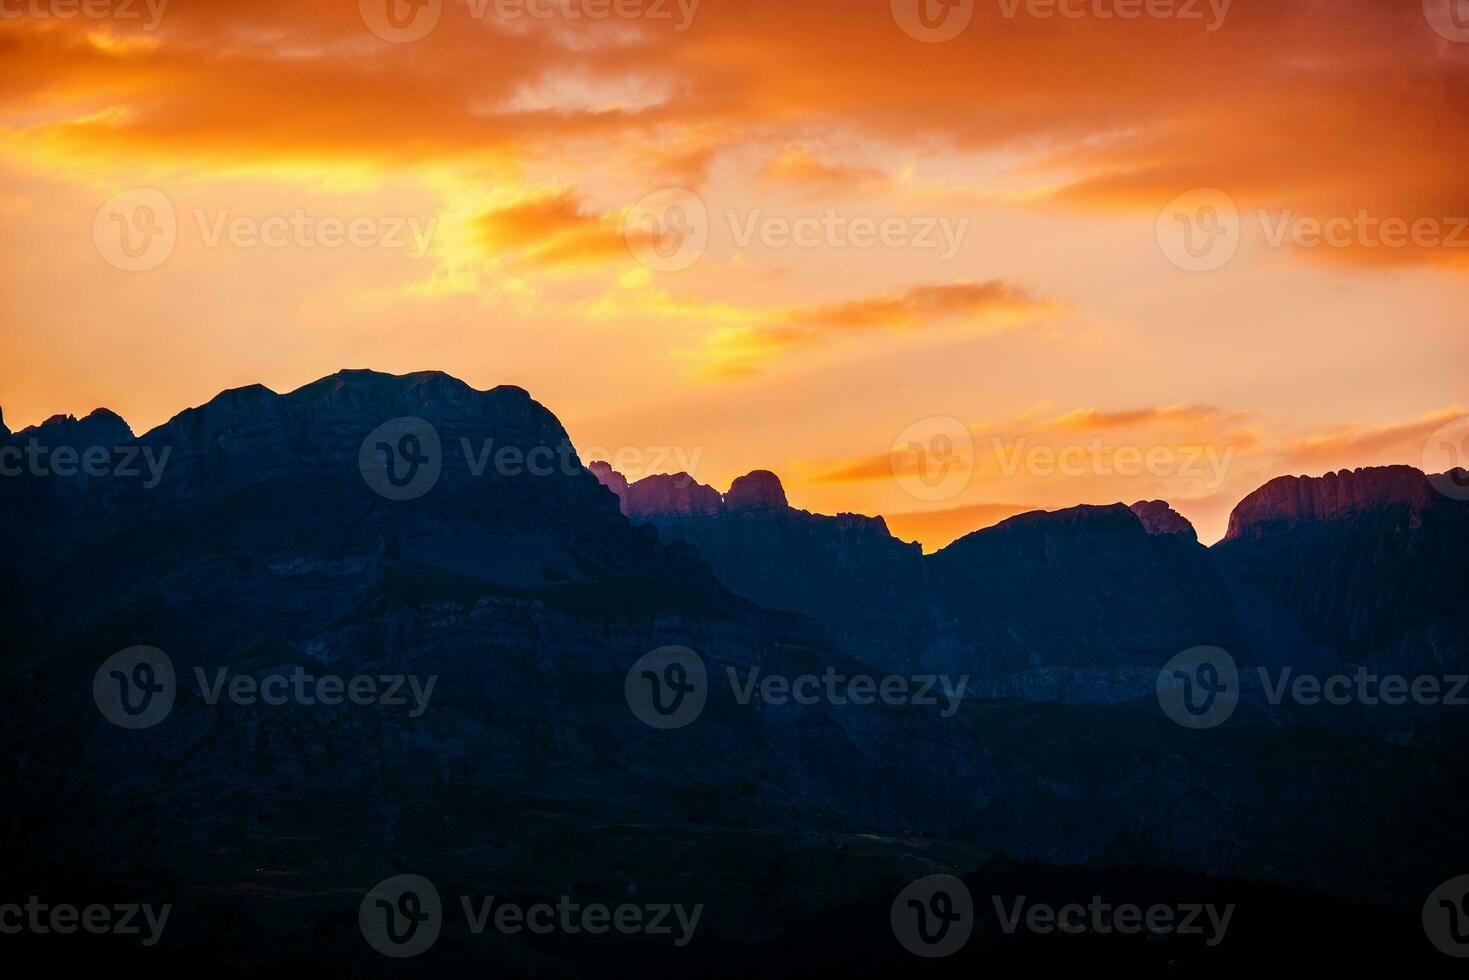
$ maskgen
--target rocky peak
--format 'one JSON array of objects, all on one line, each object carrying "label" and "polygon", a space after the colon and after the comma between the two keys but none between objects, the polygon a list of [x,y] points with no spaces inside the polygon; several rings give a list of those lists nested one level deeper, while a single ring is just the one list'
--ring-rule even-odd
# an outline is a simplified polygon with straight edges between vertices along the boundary
[{"label": "rocky peak", "polygon": [[602,485],[610,490],[618,497],[619,501],[625,502],[628,494],[629,484],[625,476],[613,469],[609,462],[599,460],[588,462],[588,469]]},{"label": "rocky peak", "polygon": [[1138,501],[1129,508],[1139,519],[1149,534],[1158,535],[1180,535],[1192,541],[1197,541],[1197,534],[1190,522],[1163,500]]},{"label": "rocky peak", "polygon": [[774,473],[764,470],[756,470],[734,480],[729,490],[724,496],[725,507],[732,512],[764,512],[785,510],[789,505],[780,479]]},{"label": "rocky peak", "polygon": [[655,518],[716,516],[722,512],[722,497],[714,488],[699,483],[689,474],[680,472],[673,474],[659,474],[647,477],[629,485],[623,500],[623,510],[628,518],[636,521]]},{"label": "rocky peak", "polygon": [[81,419],[69,414],[53,416],[39,425],[26,428],[15,434],[16,438],[33,439],[42,445],[52,447],[67,446],[75,448],[98,447],[111,448],[132,441],[134,436],[128,424],[117,414],[106,408],[99,408]]},{"label": "rocky peak", "polygon": [[1272,480],[1242,500],[1232,512],[1225,541],[1253,538],[1288,530],[1301,525],[1334,522],[1349,519],[1366,512],[1392,506],[1406,507],[1415,513],[1427,503],[1432,493],[1427,477],[1416,468],[1401,465],[1344,470],[1318,477],[1285,476]]}]

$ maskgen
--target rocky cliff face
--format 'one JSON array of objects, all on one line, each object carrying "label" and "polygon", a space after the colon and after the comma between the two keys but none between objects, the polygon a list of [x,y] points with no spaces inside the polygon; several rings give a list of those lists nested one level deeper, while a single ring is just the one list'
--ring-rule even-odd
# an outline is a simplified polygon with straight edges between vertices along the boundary
[{"label": "rocky cliff face", "polygon": [[1409,466],[1387,466],[1330,473],[1318,478],[1286,476],[1274,479],[1242,500],[1232,512],[1225,541],[1267,537],[1286,533],[1303,526],[1346,521],[1387,508],[1402,509],[1410,515],[1427,504],[1434,494],[1424,474]]},{"label": "rocky cliff face", "polygon": [[[624,511],[631,520],[653,525],[664,542],[692,545],[710,564],[719,580],[734,592],[766,608],[802,613],[820,623],[840,649],[885,669],[906,669],[921,644],[927,618],[921,549],[891,536],[883,519],[849,514],[824,516],[790,507],[779,477],[768,471],[756,471],[737,478],[724,495],[684,474],[649,477],[631,484],[622,496]],[[616,476],[602,475],[603,482],[615,486]],[[597,463],[592,471],[607,473]]]},{"label": "rocky cliff face", "polygon": [[1172,509],[1166,501],[1155,500],[1134,502],[1129,508],[1139,519],[1148,533],[1158,535],[1179,535],[1187,540],[1197,542],[1197,533],[1191,523],[1176,511]]},{"label": "rocky cliff face", "polygon": [[1271,481],[1236,507],[1227,538],[1213,549],[1221,567],[1268,614],[1283,612],[1300,625],[1308,639],[1330,650],[1338,665],[1364,663],[1387,672],[1444,674],[1469,668],[1469,503],[1436,493],[1426,475],[1411,467],[1395,466],[1341,472],[1317,478],[1290,477]]}]

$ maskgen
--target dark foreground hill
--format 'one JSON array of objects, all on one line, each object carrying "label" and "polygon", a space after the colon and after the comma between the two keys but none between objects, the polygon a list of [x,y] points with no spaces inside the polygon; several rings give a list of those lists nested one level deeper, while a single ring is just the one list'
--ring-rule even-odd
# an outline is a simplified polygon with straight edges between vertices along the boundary
[{"label": "dark foreground hill", "polygon": [[[374,884],[399,873],[426,876],[453,907],[460,896],[704,905],[690,960],[661,944],[470,937],[457,925],[418,964],[473,962],[553,975],[598,963],[656,977],[693,962],[731,964],[788,949],[803,964],[847,920],[862,934],[836,961],[885,962],[898,947],[870,923],[872,909],[924,874],[1007,875],[1005,860],[1092,870],[1086,887],[1175,891],[1223,880],[1267,919],[1294,895],[1381,922],[1376,940],[1391,954],[1411,913],[1467,853],[1460,757],[1347,726],[1304,724],[1247,703],[1226,726],[1197,732],[1172,723],[1147,692],[1108,680],[1110,696],[1055,697],[1040,679],[1023,701],[934,687],[931,700],[742,695],[751,680],[904,675],[995,686],[1047,671],[1102,667],[1151,675],[1183,646],[1229,642],[1251,657],[1250,591],[1266,592],[1303,631],[1334,651],[1337,606],[1266,582],[1175,533],[1154,533],[1125,506],[1017,518],[925,559],[869,519],[793,514],[763,476],[655,528],[635,523],[579,459],[557,419],[518,388],[477,391],[447,376],[344,372],[283,396],[259,387],[228,392],[138,438],[105,415],[3,435],[7,446],[104,447],[166,462],[150,487],[147,466],[71,476],[31,470],[3,481],[3,548],[5,799],[11,889],[74,901],[174,902],[168,942],[246,969],[278,967],[342,949],[341,973],[377,972],[383,965],[358,934],[357,908]],[[667,645],[694,650],[707,673],[707,704],[681,727],[654,727],[639,694],[643,681],[682,683],[683,675],[634,665]],[[1358,632],[1366,652],[1419,643],[1463,607],[1424,600],[1395,625],[1385,609]],[[142,645],[162,651],[174,681],[173,708],[147,727],[123,727],[163,671],[99,670],[113,654]],[[362,703],[342,697],[265,696],[272,678],[370,678]],[[1401,575],[1422,546],[1389,539]],[[1336,539],[1284,555],[1307,569]],[[1458,512],[1420,522],[1457,535]],[[784,569],[790,589],[761,594]]]}]

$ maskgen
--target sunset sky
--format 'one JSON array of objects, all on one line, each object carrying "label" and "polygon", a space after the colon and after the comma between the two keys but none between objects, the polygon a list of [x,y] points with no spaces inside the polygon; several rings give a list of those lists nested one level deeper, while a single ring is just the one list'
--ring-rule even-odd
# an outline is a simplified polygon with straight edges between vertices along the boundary
[{"label": "sunset sky", "polygon": [[[884,514],[898,535],[933,546],[1019,510],[1165,497],[1215,541],[1235,501],[1272,476],[1390,462],[1425,466],[1425,446],[1469,410],[1469,8],[1462,0],[1200,0],[1031,0],[891,0],[290,0],[87,0],[17,0],[0,0],[0,398],[10,429],[106,405],[142,432],[225,388],[260,382],[282,393],[344,367],[446,371],[480,388],[518,384],[558,415],[585,456],[619,454],[630,478],[680,468],[719,488],[754,467],[779,472],[796,507]],[[913,480],[909,440],[938,450],[967,440],[955,453],[963,480]],[[1049,466],[1047,449],[1078,465]]]}]

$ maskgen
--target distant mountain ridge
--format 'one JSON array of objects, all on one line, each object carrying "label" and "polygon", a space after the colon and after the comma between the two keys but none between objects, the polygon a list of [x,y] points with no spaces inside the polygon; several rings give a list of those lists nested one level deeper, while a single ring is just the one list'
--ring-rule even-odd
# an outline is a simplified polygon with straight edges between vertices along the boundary
[{"label": "distant mountain ridge", "polygon": [[[1025,514],[966,536],[932,557],[893,537],[881,517],[816,515],[790,507],[775,475],[757,470],[722,493],[673,476],[623,486],[609,469],[581,463],[557,418],[518,387],[478,391],[445,375],[342,372],[283,395],[258,386],[230,390],[130,442],[170,461],[156,487],[115,473],[73,482],[32,474],[0,479],[0,610],[9,631],[0,659],[0,734],[6,751],[0,831],[27,844],[10,870],[34,880],[53,869],[54,855],[171,893],[356,895],[394,872],[583,892],[583,870],[562,863],[570,839],[626,893],[684,889],[706,855],[723,865],[703,899],[749,907],[742,855],[776,853],[780,868],[815,868],[790,842],[809,841],[837,882],[858,838],[904,872],[971,860],[925,840],[1046,862],[1146,864],[1307,884],[1348,895],[1418,901],[1441,876],[1436,856],[1466,847],[1457,752],[1433,748],[1436,717],[1415,718],[1400,746],[1363,731],[1242,709],[1238,720],[1202,739],[1164,718],[1150,688],[1162,664],[1182,649],[1209,642],[1229,647],[1241,664],[1290,662],[1314,643],[1332,657],[1434,658],[1441,667],[1463,667],[1463,572],[1444,561],[1463,551],[1463,504],[1369,507],[1369,516],[1206,550],[1165,509],[1148,502]],[[271,673],[299,669],[312,674],[437,676],[432,709],[416,720],[397,710],[210,704],[191,687],[197,672]],[[947,718],[936,705],[741,701],[725,677],[962,676],[969,684]],[[165,650],[181,683],[173,713],[154,729],[126,731],[101,719],[89,693],[102,660],[136,644]],[[696,651],[712,678],[702,715],[684,731],[656,731],[630,712],[626,683],[645,654],[672,645]],[[376,482],[386,457],[424,453],[440,465],[424,492],[396,499]],[[488,446],[568,460],[542,472],[480,464]],[[60,421],[46,431],[71,433],[86,420]],[[1338,597],[1330,577],[1356,576]]]},{"label": "distant mountain ridge", "polygon": [[[1152,680],[1147,668],[1186,648],[1208,645],[1229,649],[1242,663],[1342,666],[1360,662],[1402,666],[1469,667],[1469,644],[1452,634],[1467,606],[1461,586],[1469,580],[1469,504],[1441,496],[1422,472],[1407,466],[1369,468],[1311,477],[1280,477],[1246,497],[1235,509],[1225,541],[1203,548],[1191,524],[1162,500],[1024,513],[964,536],[927,557],[890,535],[881,517],[815,515],[789,507],[777,476],[762,470],[737,479],[725,495],[685,473],[651,476],[630,484],[604,462],[593,462],[592,471],[617,494],[628,519],[657,526],[662,539],[695,545],[727,587],[761,605],[798,612],[822,622],[842,649],[885,668],[963,671],[991,681],[981,691],[1088,701],[1138,695]],[[1292,597],[1316,580],[1352,583],[1336,601]],[[1345,536],[1332,552],[1302,553],[1300,547],[1325,535]],[[1350,539],[1365,537],[1383,566],[1365,565]],[[1420,579],[1411,599],[1400,594],[1404,583]]]}]

